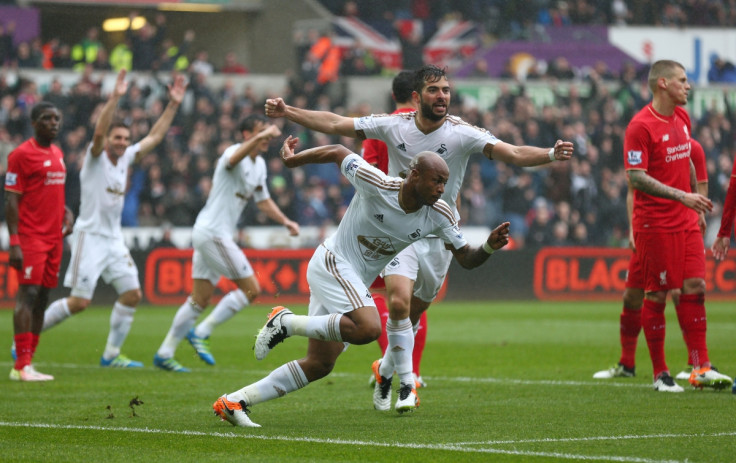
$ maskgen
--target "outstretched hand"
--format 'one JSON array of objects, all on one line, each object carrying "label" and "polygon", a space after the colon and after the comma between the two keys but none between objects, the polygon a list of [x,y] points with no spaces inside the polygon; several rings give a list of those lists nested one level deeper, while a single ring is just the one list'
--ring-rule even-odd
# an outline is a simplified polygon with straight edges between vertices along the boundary
[{"label": "outstretched hand", "polygon": [[117,97],[122,97],[127,92],[128,88],[128,83],[125,79],[127,72],[125,69],[121,69],[118,74],[113,90],[113,94]]},{"label": "outstretched hand", "polygon": [[510,222],[504,222],[498,226],[492,231],[487,240],[488,245],[495,251],[504,247],[509,243],[509,238]]},{"label": "outstretched hand", "polygon": [[177,104],[181,104],[184,98],[186,93],[187,83],[185,77],[180,74],[175,76],[173,84],[168,85],[168,90],[170,99]]}]

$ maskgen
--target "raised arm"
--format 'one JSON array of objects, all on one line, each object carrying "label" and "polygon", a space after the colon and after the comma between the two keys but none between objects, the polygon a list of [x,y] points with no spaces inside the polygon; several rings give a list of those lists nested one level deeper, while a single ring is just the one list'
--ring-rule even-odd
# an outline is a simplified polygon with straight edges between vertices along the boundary
[{"label": "raised arm", "polygon": [[227,166],[228,170],[234,167],[248,155],[258,148],[259,144],[266,139],[270,140],[281,135],[281,131],[277,126],[270,124],[264,127],[259,126],[262,123],[256,123],[255,128],[257,133],[254,136],[240,144],[237,150],[233,153],[228,162]]},{"label": "raised arm", "polygon": [[284,142],[280,152],[281,159],[287,167],[292,168],[308,164],[321,164],[334,162],[340,167],[344,158],[353,153],[342,145],[328,145],[307,149],[295,154],[294,149],[298,143],[298,139],[289,136]]},{"label": "raised arm", "polygon": [[630,183],[633,188],[650,195],[667,199],[679,202],[699,213],[704,213],[712,210],[713,206],[712,202],[706,197],[698,193],[689,193],[666,185],[652,177],[642,170],[631,169],[627,171]]},{"label": "raised arm", "polygon": [[460,249],[449,248],[455,258],[462,267],[468,269],[476,268],[482,264],[497,250],[507,245],[509,241],[509,234],[510,222],[504,222],[495,228],[491,233],[484,244],[475,248],[467,245]]},{"label": "raised arm", "polygon": [[173,85],[168,85],[169,101],[164,111],[154,125],[151,130],[140,142],[140,149],[136,155],[135,162],[139,161],[162,141],[169,129],[178,109],[184,98],[187,85],[183,75],[177,75],[174,80]]},{"label": "raised arm", "polygon": [[125,80],[126,74],[126,70],[124,69],[119,72],[113,89],[100,114],[95,126],[93,137],[91,152],[92,156],[97,157],[101,154],[104,148],[105,140],[109,127],[111,123],[118,103],[121,97],[127,92],[128,84]]},{"label": "raised arm", "polygon": [[553,148],[542,148],[530,146],[519,146],[500,141],[494,145],[489,143],[485,146],[483,151],[484,155],[490,159],[500,161],[521,167],[529,167],[547,164],[556,160],[565,161],[571,159],[574,149],[573,143],[557,140]]},{"label": "raised arm", "polygon": [[353,118],[341,116],[331,112],[306,110],[287,105],[282,98],[276,98],[274,99],[267,99],[265,105],[265,112],[268,117],[275,118],[285,117],[289,120],[299,124],[309,129],[328,134],[344,136],[355,138],[365,139],[364,133],[355,131]]}]

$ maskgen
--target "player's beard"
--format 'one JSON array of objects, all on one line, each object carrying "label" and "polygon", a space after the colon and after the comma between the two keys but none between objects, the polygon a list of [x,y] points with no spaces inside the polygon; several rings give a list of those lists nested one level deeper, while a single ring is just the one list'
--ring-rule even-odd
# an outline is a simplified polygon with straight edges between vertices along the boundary
[{"label": "player's beard", "polygon": [[427,104],[422,100],[420,100],[420,108],[422,117],[435,122],[442,120],[446,115],[446,110],[445,114],[439,115],[434,113],[431,105]]}]

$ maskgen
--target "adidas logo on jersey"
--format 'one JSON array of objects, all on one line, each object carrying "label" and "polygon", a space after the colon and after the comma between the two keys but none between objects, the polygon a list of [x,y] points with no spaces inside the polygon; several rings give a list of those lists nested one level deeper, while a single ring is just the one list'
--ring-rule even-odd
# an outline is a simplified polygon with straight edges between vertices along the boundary
[{"label": "adidas logo on jersey", "polygon": [[384,216],[382,215],[384,214],[375,214],[374,216],[379,222],[383,223]]},{"label": "adidas logo on jersey", "polygon": [[397,148],[402,151],[405,152],[406,152],[406,148],[405,143],[402,143],[398,145],[397,144]]}]

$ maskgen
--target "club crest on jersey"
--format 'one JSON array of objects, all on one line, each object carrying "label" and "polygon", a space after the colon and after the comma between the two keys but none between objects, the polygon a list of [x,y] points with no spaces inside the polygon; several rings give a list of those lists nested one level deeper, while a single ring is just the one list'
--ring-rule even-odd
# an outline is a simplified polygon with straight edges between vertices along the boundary
[{"label": "club crest on jersey", "polygon": [[634,165],[638,165],[642,163],[642,152],[640,151],[631,150],[627,152],[627,155],[628,163],[633,166]]},{"label": "club crest on jersey", "polygon": [[358,168],[359,167],[359,163],[357,160],[353,159],[345,166],[345,175],[355,176],[355,172]]},{"label": "club crest on jersey", "polygon": [[397,149],[402,150],[400,151],[406,152],[406,148],[405,143],[400,143],[402,144],[397,145]]},{"label": "club crest on jersey", "polygon": [[421,236],[421,229],[416,229],[416,231],[408,235],[408,236],[410,239],[415,240],[419,239]]},{"label": "club crest on jersey", "polygon": [[664,134],[662,138],[662,142],[666,142],[669,141],[669,134]]},{"label": "club crest on jersey", "polygon": [[436,150],[437,154],[442,155],[446,153],[447,152],[447,148],[445,144],[441,144],[439,149]]}]

